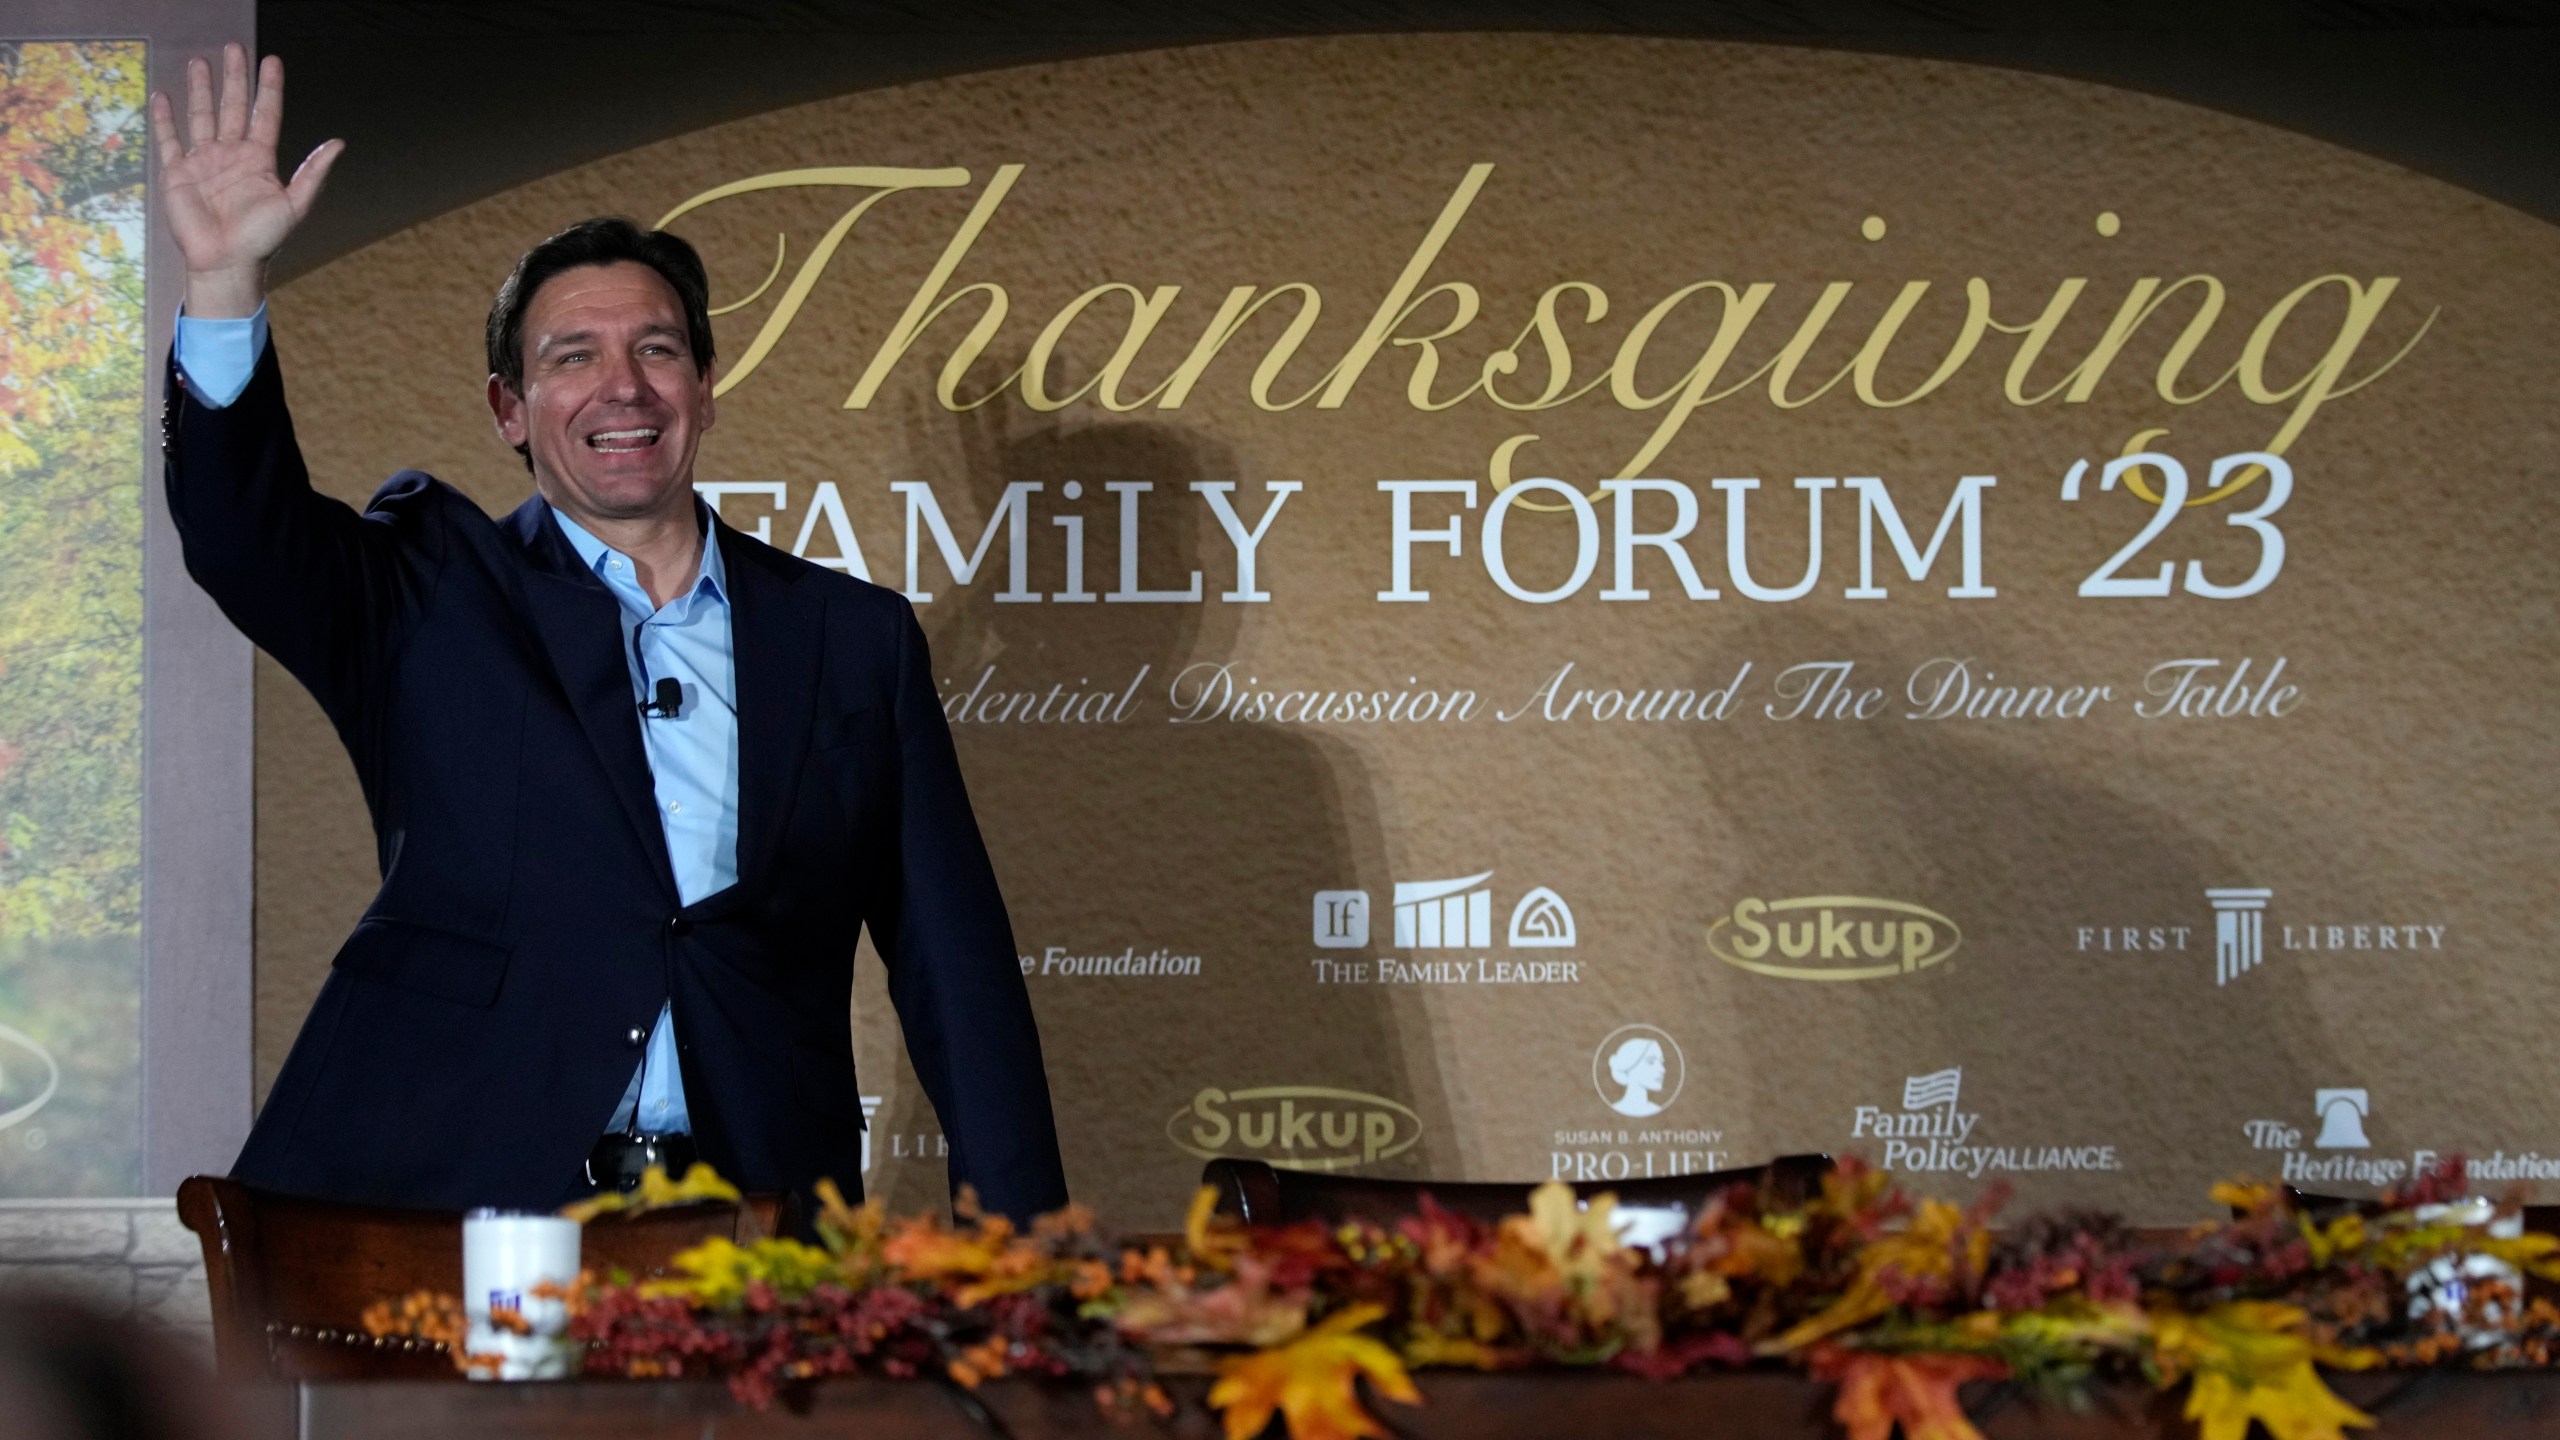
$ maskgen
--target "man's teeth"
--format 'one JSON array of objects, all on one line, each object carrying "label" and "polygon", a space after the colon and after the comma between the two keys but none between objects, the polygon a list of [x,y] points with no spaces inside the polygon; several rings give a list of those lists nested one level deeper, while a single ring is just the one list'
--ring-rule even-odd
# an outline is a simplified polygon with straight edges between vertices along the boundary
[{"label": "man's teeth", "polygon": [[588,437],[587,442],[591,448],[610,453],[625,453],[647,448],[655,443],[660,432],[653,428],[602,432]]}]

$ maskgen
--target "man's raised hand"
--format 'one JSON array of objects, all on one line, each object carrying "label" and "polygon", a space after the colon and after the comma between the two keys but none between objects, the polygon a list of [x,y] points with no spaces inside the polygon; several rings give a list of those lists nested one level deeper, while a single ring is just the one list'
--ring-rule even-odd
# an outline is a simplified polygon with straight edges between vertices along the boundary
[{"label": "man's raised hand", "polygon": [[203,318],[249,317],[264,300],[266,263],[314,204],[345,142],[333,139],[316,148],[287,182],[277,176],[277,148],[283,97],[283,71],[280,59],[269,55],[261,66],[252,103],[246,51],[236,44],[224,47],[222,84],[218,103],[209,66],[202,58],[188,62],[188,137],[182,145],[169,96],[158,91],[151,98],[151,121],[161,169],[162,209],[186,263],[186,313]]}]

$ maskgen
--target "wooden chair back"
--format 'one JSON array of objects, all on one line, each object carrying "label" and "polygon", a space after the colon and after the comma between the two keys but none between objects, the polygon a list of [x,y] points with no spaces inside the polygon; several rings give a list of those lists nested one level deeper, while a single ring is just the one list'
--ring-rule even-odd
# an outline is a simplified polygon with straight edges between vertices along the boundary
[{"label": "wooden chair back", "polygon": [[[224,1379],[261,1380],[454,1375],[450,1357],[421,1342],[371,1338],[362,1330],[361,1315],[371,1303],[423,1290],[458,1296],[462,1290],[460,1213],[340,1204],[264,1190],[226,1179],[197,1175],[178,1190],[179,1215],[203,1247],[212,1306],[217,1364]],[[600,1218],[583,1228],[581,1264],[600,1274],[617,1267],[639,1278],[663,1274],[674,1254],[717,1235],[741,1242],[778,1232],[780,1199],[750,1195],[744,1205],[704,1205]]]},{"label": "wooden chair back", "polygon": [[[1532,1184],[1392,1180],[1277,1168],[1254,1160],[1216,1159],[1205,1165],[1202,1182],[1219,1190],[1219,1210],[1257,1225],[1286,1224],[1313,1218],[1329,1222],[1360,1220],[1387,1225],[1418,1212],[1424,1193],[1442,1208],[1487,1223],[1525,1210]],[[1691,1175],[1578,1182],[1571,1187],[1582,1198],[1614,1193],[1621,1209],[1654,1212],[1645,1228],[1686,1228],[1715,1196],[1731,1186],[1775,1179],[1782,1193],[1791,1197],[1812,1194],[1833,1165],[1829,1155],[1788,1155],[1761,1165]]]}]

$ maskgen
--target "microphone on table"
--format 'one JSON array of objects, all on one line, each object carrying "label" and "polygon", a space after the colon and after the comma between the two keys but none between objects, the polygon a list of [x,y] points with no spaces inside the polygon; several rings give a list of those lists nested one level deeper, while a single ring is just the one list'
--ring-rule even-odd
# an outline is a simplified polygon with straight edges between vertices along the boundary
[{"label": "microphone on table", "polygon": [[681,682],[672,677],[662,677],[655,682],[655,699],[641,702],[638,706],[643,713],[671,719],[678,717],[683,698]]}]

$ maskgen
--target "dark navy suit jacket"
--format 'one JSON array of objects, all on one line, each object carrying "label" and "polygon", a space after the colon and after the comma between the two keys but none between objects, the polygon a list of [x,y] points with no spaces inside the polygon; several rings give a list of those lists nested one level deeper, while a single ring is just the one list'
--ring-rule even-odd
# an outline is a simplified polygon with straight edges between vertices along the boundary
[{"label": "dark navy suit jacket", "polygon": [[501,521],[430,475],[396,474],[361,514],[310,489],[272,344],[232,406],[201,406],[170,373],[164,431],[169,499],[189,571],[237,626],[314,694],[352,757],[374,824],[383,885],[341,951],[234,1168],[237,1179],[323,1197],[411,1206],[548,1208],[567,1198],[638,1062],[638,1037],[671,1002],[693,1128],[704,1158],[745,1189],[804,1192],[823,1176],[858,1194],[862,1116],[848,1026],[856,937],[869,924],[915,1067],[948,1137],[951,1179],[1017,1217],[1066,1201],[1041,1051],[1005,910],[964,790],[920,630],[903,596],[792,557],[715,523],[730,582],[740,737],[739,883],[681,906],[658,822],[615,600],[579,559],[538,496]]}]

